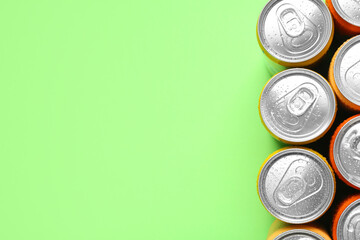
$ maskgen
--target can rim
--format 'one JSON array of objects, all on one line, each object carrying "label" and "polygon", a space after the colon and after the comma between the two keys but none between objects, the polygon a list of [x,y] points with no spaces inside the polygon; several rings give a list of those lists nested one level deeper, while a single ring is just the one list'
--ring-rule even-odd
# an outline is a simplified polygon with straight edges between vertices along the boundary
[{"label": "can rim", "polygon": [[339,16],[347,22],[355,26],[360,27],[360,21],[356,21],[352,18],[350,18],[340,6],[338,2],[338,0],[331,0],[332,2],[332,4],[337,14],[338,12]]},{"label": "can rim", "polygon": [[356,187],[360,187],[360,182],[355,182],[349,175],[343,167],[341,163],[341,160],[338,154],[338,149],[341,144],[341,140],[348,130],[350,128],[355,124],[359,122],[360,122],[360,116],[357,116],[351,119],[343,125],[337,134],[335,138],[334,144],[333,151],[334,160],[336,167],[342,176],[350,183]]},{"label": "can rim", "polygon": [[345,54],[352,48],[354,44],[356,44],[360,42],[360,35],[359,35],[352,38],[345,43],[341,48],[339,52],[336,56],[333,69],[334,73],[334,79],[337,87],[342,95],[349,101],[355,104],[360,106],[360,99],[358,99],[354,97],[347,91],[346,90],[343,85],[343,82],[340,75],[340,66]]},{"label": "can rim", "polygon": [[[329,83],[319,74],[311,70],[306,69],[302,68],[291,68],[293,69],[288,69],[281,72],[272,77],[266,84],[261,94],[260,99],[260,114],[264,124],[269,131],[276,136],[282,140],[288,142],[297,144],[311,141],[317,138],[327,131],[333,122],[336,112],[336,100],[335,95]],[[263,101],[266,101],[265,97],[267,92],[272,88],[274,84],[285,77],[292,75],[293,74],[302,74],[314,80],[321,85],[328,96],[330,101],[330,106],[331,110],[329,114],[331,118],[321,124],[321,127],[312,132],[305,135],[297,136],[293,135],[293,136],[286,135],[281,132],[270,125],[266,119],[262,117],[264,112],[262,105]]]},{"label": "can rim", "polygon": [[347,215],[352,209],[354,207],[358,204],[360,203],[360,199],[357,199],[346,207],[345,209],[341,214],[339,219],[337,223],[336,232],[336,236],[339,240],[344,238],[342,238],[343,229],[344,225],[341,223],[345,220],[346,220]]},{"label": "can rim", "polygon": [[312,59],[319,55],[326,47],[328,44],[328,42],[332,40],[333,28],[333,22],[330,11],[326,6],[324,2],[320,0],[311,0],[312,3],[316,4],[322,13],[325,19],[325,26],[327,22],[331,26],[326,29],[324,34],[323,41],[314,49],[313,53],[306,57],[300,58],[302,57],[294,58],[288,57],[288,58],[274,54],[274,51],[270,51],[264,41],[265,37],[261,34],[262,30],[263,23],[264,23],[267,15],[274,5],[283,0],[270,0],[265,6],[261,12],[257,24],[257,34],[259,42],[262,48],[270,58],[276,62],[298,63],[302,63]]},{"label": "can rim", "polygon": [[[264,206],[268,211],[272,215],[276,218],[282,221],[292,224],[301,224],[310,222],[315,220],[322,216],[327,210],[330,206],[334,198],[335,192],[335,183],[334,177],[332,171],[328,165],[326,164],[325,160],[320,157],[317,152],[306,148],[300,147],[290,147],[276,153],[270,157],[267,161],[263,166],[259,174],[258,181],[258,191],[260,199]],[[274,210],[267,200],[266,194],[263,189],[260,185],[264,186],[264,181],[269,169],[276,160],[286,155],[290,154],[294,152],[306,155],[311,158],[319,164],[327,174],[331,181],[329,181],[331,192],[328,197],[328,198],[322,205],[318,212],[303,218],[299,217],[292,218],[292,217],[282,215],[279,211]]]},{"label": "can rim", "polygon": [[325,238],[324,238],[318,234],[312,231],[306,229],[302,229],[298,228],[300,229],[292,229],[284,232],[275,237],[274,240],[282,240],[283,238],[291,236],[293,234],[301,234],[308,235],[308,236],[313,238],[313,240],[325,240]]}]

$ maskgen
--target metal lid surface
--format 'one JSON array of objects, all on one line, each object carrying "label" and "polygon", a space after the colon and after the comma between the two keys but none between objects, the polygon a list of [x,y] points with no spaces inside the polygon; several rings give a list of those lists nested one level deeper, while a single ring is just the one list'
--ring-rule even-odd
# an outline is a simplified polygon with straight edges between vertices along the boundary
[{"label": "metal lid surface", "polygon": [[333,199],[335,191],[335,187],[334,178],[331,170],[324,160],[314,153],[308,150],[301,148],[288,148],[277,153],[268,160],[263,167],[259,175],[258,188],[259,195],[262,202],[266,209],[275,217],[284,222],[296,224],[306,223],[314,220],[321,216],[329,207]]},{"label": "metal lid surface", "polygon": [[338,222],[337,229],[337,239],[340,240],[355,240],[359,239],[360,233],[360,199],[359,199],[350,204],[344,211],[341,215]]},{"label": "metal lid surface", "polygon": [[352,24],[360,27],[360,0],[332,0],[332,3],[336,11],[343,19]]},{"label": "metal lid surface", "polygon": [[313,232],[308,230],[302,229],[294,229],[285,232],[277,236],[274,240],[325,240],[325,239],[316,233]]},{"label": "metal lid surface", "polygon": [[334,68],[334,76],[335,82],[339,90],[344,97],[355,104],[360,106],[360,44],[360,36],[356,36],[348,41],[340,50],[337,55],[335,59]]},{"label": "metal lid surface", "polygon": [[343,126],[338,133],[335,138],[333,151],[334,161],[339,171],[344,178],[352,184],[360,188],[360,116],[352,119]]},{"label": "metal lid surface", "polygon": [[310,141],[322,135],[331,125],[336,113],[336,103],[335,96],[328,82],[320,75],[310,70],[298,68],[293,68],[279,73],[272,78],[265,86],[260,98],[259,108],[261,117],[264,123],[271,133],[283,140],[294,143],[302,143]]},{"label": "metal lid surface", "polygon": [[331,38],[333,29],[333,24],[330,12],[324,3],[320,0],[271,0],[266,5],[260,15],[258,22],[258,36],[261,43],[265,50],[273,57],[282,61],[292,63],[304,62],[315,57],[324,49]]}]

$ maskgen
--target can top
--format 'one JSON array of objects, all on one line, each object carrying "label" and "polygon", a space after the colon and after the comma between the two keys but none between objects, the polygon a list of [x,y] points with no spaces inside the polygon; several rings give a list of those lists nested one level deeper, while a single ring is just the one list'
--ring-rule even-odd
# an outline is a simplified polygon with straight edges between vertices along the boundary
[{"label": "can top", "polygon": [[358,225],[360,218],[360,199],[359,199],[350,204],[343,212],[340,217],[337,225],[336,228],[337,234],[336,232],[337,238],[339,240],[358,239],[359,234],[359,230]]},{"label": "can top", "polygon": [[332,36],[333,24],[330,12],[322,0],[271,0],[266,5],[259,16],[257,32],[259,40],[264,49],[273,57],[278,60],[290,63],[298,63],[307,61],[315,57],[325,48]]},{"label": "can top", "polygon": [[359,56],[360,48],[360,36],[356,36],[351,39],[342,46],[335,59],[334,68],[334,76],[335,82],[339,90],[344,97],[356,105],[360,105],[360,54]]},{"label": "can top", "polygon": [[359,15],[360,7],[360,0],[332,0],[332,3],[336,11],[340,16],[342,18],[351,24],[360,27],[360,13]]},{"label": "can top", "polygon": [[258,184],[258,190],[259,196],[265,208],[275,217],[284,222],[295,224],[307,223],[316,219],[322,215],[328,208],[332,202],[335,191],[335,187],[334,178],[331,170],[322,158],[312,151],[302,148],[287,148],[273,155],[264,165],[259,175]]},{"label": "can top", "polygon": [[307,240],[325,240],[324,238],[316,233],[313,232],[305,229],[294,229],[282,233],[275,238],[273,239],[276,240],[302,240],[306,239]]},{"label": "can top", "polygon": [[284,141],[292,143],[305,143],[313,140],[322,135],[329,127],[332,123],[336,112],[336,103],[335,96],[328,82],[320,75],[310,70],[299,68],[293,68],[281,72],[273,77],[265,86],[260,98],[259,108],[261,117],[265,125],[269,130],[273,134]]},{"label": "can top", "polygon": [[360,188],[360,116],[359,116],[352,119],[345,124],[340,130],[336,136],[334,143],[333,154],[335,163],[339,171],[344,178],[348,181],[355,186]]}]

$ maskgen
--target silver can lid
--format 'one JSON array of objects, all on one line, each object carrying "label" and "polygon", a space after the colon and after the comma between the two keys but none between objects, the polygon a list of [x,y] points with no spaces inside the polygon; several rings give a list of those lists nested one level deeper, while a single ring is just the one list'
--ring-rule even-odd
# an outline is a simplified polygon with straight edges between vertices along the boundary
[{"label": "silver can lid", "polygon": [[323,237],[314,232],[304,229],[294,229],[282,233],[273,239],[276,240],[325,240]]},{"label": "silver can lid", "polygon": [[294,68],[281,72],[276,75],[268,82],[264,88],[260,98],[259,108],[261,117],[264,123],[271,133],[272,133],[282,140],[293,143],[302,143],[310,141],[320,136],[329,128],[332,123],[336,113],[336,101],[335,96],[328,82],[320,75],[310,70],[298,68]]},{"label": "silver can lid", "polygon": [[259,16],[257,32],[259,39],[264,49],[274,58],[284,62],[295,63],[303,62],[311,59],[318,55],[326,46],[331,39],[333,30],[333,24],[330,12],[322,0],[270,0],[266,5]]},{"label": "silver can lid", "polygon": [[342,18],[353,25],[358,26],[360,27],[360,0],[332,0],[332,4],[333,4],[335,10],[340,16]]},{"label": "silver can lid", "polygon": [[336,136],[334,143],[333,151],[334,161],[339,171],[344,178],[352,184],[360,188],[360,116],[352,119],[345,124],[340,130]]},{"label": "silver can lid", "polygon": [[337,239],[340,240],[354,240],[359,239],[360,231],[360,199],[359,199],[350,204],[343,212],[340,217],[337,226]]},{"label": "silver can lid", "polygon": [[263,167],[259,175],[258,186],[258,190],[261,201],[267,210],[275,217],[284,222],[295,224],[308,223],[320,217],[329,207],[333,199],[335,191],[335,184],[333,174],[331,170],[324,160],[316,154],[308,150],[301,148],[288,148],[277,153],[268,160]]},{"label": "silver can lid", "polygon": [[342,95],[346,98],[351,102],[355,104],[360,106],[360,53],[360,35],[349,40],[340,50],[337,55],[335,59],[334,68],[334,76],[335,82]]}]

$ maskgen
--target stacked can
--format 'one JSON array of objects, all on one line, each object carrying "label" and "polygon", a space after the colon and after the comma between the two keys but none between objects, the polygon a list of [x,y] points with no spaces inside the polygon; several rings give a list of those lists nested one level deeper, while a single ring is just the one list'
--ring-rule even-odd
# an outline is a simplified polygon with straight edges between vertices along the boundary
[{"label": "stacked can", "polygon": [[[330,240],[330,231],[332,239],[345,240],[360,239],[360,114],[352,116],[341,123],[343,114],[353,114],[360,111],[360,34],[360,13],[360,0],[326,0],[326,4],[320,0],[270,0],[265,6],[260,15],[257,24],[257,40],[266,60],[268,69],[272,76],[261,92],[258,106],[260,118],[267,131],[277,140],[293,145],[280,149],[269,155],[261,167],[257,178],[257,189],[260,200],[267,211],[277,219],[271,226],[267,240],[303,239]],[[352,37],[341,45],[335,53],[329,66],[329,81],[314,71],[328,53],[334,36],[334,31],[343,38]],[[315,150],[319,146],[317,140],[321,139],[331,128],[335,121],[338,125],[324,154],[329,154],[329,163],[320,153],[302,145],[310,144]],[[334,201],[337,183],[335,175],[349,188],[341,194],[348,196],[342,199],[336,198],[333,210],[328,211]],[[327,215],[332,215],[330,222],[322,219],[329,228],[324,227],[318,221],[328,210]],[[338,106],[342,114],[335,120]]]},{"label": "stacked can", "polygon": [[332,41],[334,33],[333,23],[330,12],[324,3],[320,0],[294,0],[290,1],[278,0],[271,0],[265,6],[259,17],[257,25],[257,36],[258,42],[267,60],[267,65],[270,73],[274,74],[287,68],[292,67],[311,67],[317,64],[322,58],[328,50]]}]

